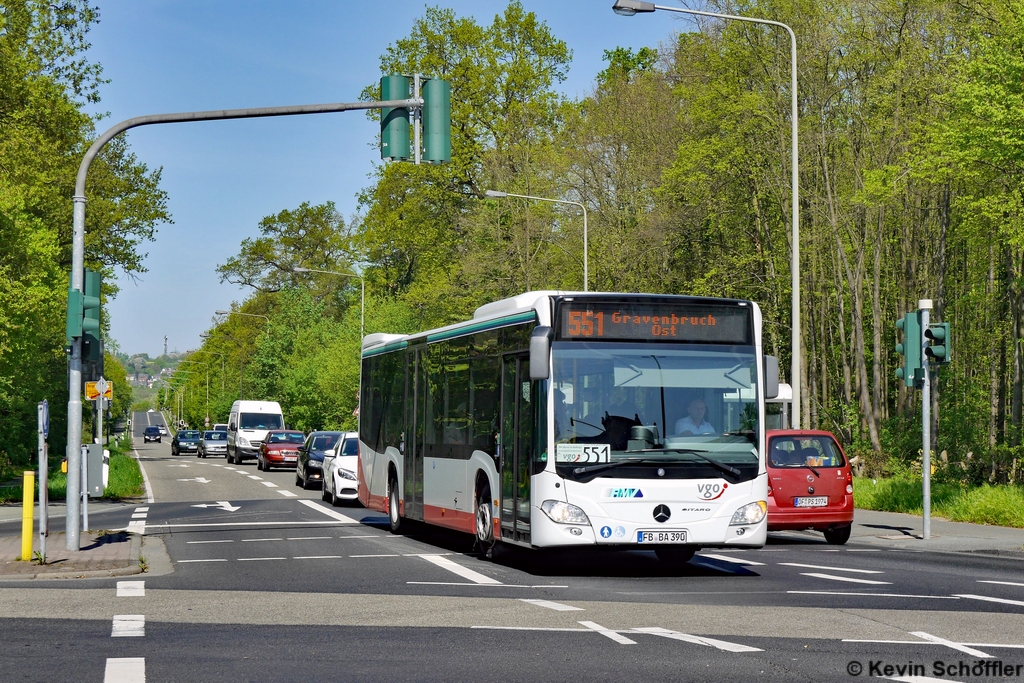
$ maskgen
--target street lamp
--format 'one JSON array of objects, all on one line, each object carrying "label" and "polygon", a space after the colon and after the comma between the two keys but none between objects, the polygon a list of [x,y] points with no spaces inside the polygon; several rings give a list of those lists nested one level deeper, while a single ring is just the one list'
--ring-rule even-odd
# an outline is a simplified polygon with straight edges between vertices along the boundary
[{"label": "street lamp", "polygon": [[246,313],[237,311],[217,310],[216,309],[215,314],[220,315],[235,315],[249,317],[255,317],[264,319],[269,325],[270,319],[268,316],[257,314]]},{"label": "street lamp", "polygon": [[365,280],[363,276],[352,273],[344,273],[332,271],[299,267],[293,267],[292,271],[298,273],[307,273],[312,272],[325,274],[329,274],[342,277],[358,278],[361,283],[361,310],[360,333],[360,342],[362,345],[362,340],[365,335],[364,321],[365,319]]},{"label": "street lamp", "polygon": [[792,200],[792,262],[791,266],[792,290],[792,309],[791,346],[792,350],[791,381],[793,394],[792,405],[793,423],[798,430],[801,424],[800,417],[801,365],[802,351],[800,341],[800,280],[799,239],[798,120],[798,105],[797,50],[795,34],[790,26],[778,21],[659,5],[639,0],[616,0],[612,8],[615,13],[624,16],[632,16],[638,13],[651,13],[658,10],[769,25],[785,29],[790,36],[791,48],[791,115],[792,141],[791,146]]},{"label": "street lamp", "polygon": [[567,204],[577,206],[581,208],[583,213],[583,291],[588,293],[588,242],[587,211],[585,205],[580,202],[510,193],[493,190],[486,190],[484,194],[488,197],[493,198],[500,198],[511,197],[562,204]]},{"label": "street lamp", "polygon": [[[222,384],[221,395],[224,391],[224,354],[218,352],[214,352],[204,349],[200,349],[199,352],[200,352],[221,357],[222,373],[221,371],[222,379]],[[208,335],[204,337],[204,338],[208,338]]]},{"label": "street lamp", "polygon": [[[242,400],[243,376],[244,354],[240,353],[240,368],[239,391],[239,400]],[[222,331],[219,333],[221,334],[229,339],[239,345],[240,349],[244,348],[243,344],[233,337]],[[212,335],[203,333],[200,337],[207,340],[212,338]],[[222,384],[223,382],[223,374],[222,376]]]}]

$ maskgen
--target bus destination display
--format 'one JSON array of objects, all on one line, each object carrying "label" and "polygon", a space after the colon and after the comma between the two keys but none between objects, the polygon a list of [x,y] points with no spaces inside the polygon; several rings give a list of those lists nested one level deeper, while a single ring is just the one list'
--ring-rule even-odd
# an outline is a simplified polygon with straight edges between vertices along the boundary
[{"label": "bus destination display", "polygon": [[653,341],[703,343],[752,344],[751,332],[750,307],[679,303],[632,303],[583,301],[563,301],[559,307],[558,337],[562,340]]}]

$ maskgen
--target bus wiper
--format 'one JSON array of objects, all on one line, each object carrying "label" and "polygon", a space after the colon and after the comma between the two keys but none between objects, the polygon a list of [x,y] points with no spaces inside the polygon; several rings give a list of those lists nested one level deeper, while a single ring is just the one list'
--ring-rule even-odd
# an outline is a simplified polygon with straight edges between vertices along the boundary
[{"label": "bus wiper", "polygon": [[738,479],[742,476],[742,472],[736,468],[704,455],[702,451],[690,449],[668,449],[670,450],[685,453],[693,454],[705,461],[717,469]]},{"label": "bus wiper", "polygon": [[576,423],[580,423],[598,430],[602,432],[605,430],[601,427],[599,427],[588,422],[571,417],[569,418],[570,426],[574,426]]},{"label": "bus wiper", "polygon": [[573,469],[573,474],[584,475],[577,480],[585,483],[590,481],[595,478],[597,474],[612,469],[625,465],[662,462],[659,460],[648,459],[642,458],[629,458],[587,467],[577,467]]}]

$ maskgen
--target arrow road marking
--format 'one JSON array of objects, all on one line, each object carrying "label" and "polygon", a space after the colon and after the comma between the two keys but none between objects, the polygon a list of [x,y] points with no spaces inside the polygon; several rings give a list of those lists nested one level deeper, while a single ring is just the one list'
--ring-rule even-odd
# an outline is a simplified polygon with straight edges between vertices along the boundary
[{"label": "arrow road marking", "polygon": [[210,483],[211,480],[209,480],[203,477],[197,477],[195,478],[179,478],[178,481],[185,482],[192,481],[205,484],[206,483]]},{"label": "arrow road marking", "polygon": [[239,510],[241,506],[234,506],[228,501],[219,501],[215,503],[200,504],[192,505],[192,507],[201,508],[214,508],[223,509],[224,511],[233,512]]}]

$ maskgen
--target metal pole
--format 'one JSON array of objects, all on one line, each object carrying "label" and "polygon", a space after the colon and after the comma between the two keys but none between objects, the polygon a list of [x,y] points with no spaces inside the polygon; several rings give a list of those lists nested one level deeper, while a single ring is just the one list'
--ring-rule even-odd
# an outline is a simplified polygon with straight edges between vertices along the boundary
[{"label": "metal pole", "polygon": [[37,410],[38,439],[37,440],[39,469],[39,522],[40,556],[46,558],[46,538],[48,530],[48,465],[47,446],[44,434],[44,404],[39,402]]},{"label": "metal pole", "polygon": [[791,284],[792,290],[791,307],[792,311],[791,340],[792,357],[791,368],[791,382],[793,394],[792,423],[795,429],[801,429],[801,391],[802,355],[800,313],[799,191],[798,104],[797,44],[794,30],[784,22],[675,7],[654,4],[653,8],[658,10],[769,25],[785,29],[789,33],[791,44],[791,127],[792,239]]},{"label": "metal pole", "polygon": [[81,482],[82,518],[82,531],[87,532],[89,528],[88,517],[88,446],[82,445],[81,462],[82,464],[80,476]]},{"label": "metal pole", "polygon": [[[184,112],[141,116],[121,121],[107,130],[95,140],[84,156],[77,173],[74,197],[72,257],[70,288],[84,291],[84,254],[86,183],[88,172],[92,162],[106,144],[118,134],[135,127],[158,124],[301,115],[386,108],[410,107],[414,108],[422,106],[422,102],[411,99],[377,102],[339,103]],[[68,376],[69,398],[68,402],[67,453],[69,473],[73,473],[80,464],[82,406],[81,401],[81,337],[73,341]],[[79,483],[73,475],[68,478],[67,496],[66,541],[68,551],[79,551],[78,525],[80,513],[77,500]]]},{"label": "metal pole", "polygon": [[361,283],[361,323],[360,346],[362,345],[362,341],[365,336],[365,278],[360,277]]},{"label": "metal pole", "polygon": [[[421,159],[420,141],[421,139],[421,119],[422,109],[418,107],[413,109],[414,123],[414,156],[415,164],[419,166]],[[413,82],[414,86],[413,99],[419,102],[420,98],[420,74],[416,72],[413,76]]]},{"label": "metal pole", "polygon": [[930,539],[930,426],[930,364],[925,353],[928,344],[924,332],[928,327],[930,320],[930,311],[933,305],[932,300],[923,299],[919,301],[921,340],[922,347],[920,351],[921,362],[923,369],[922,402],[922,433],[923,503],[923,529],[922,536],[924,540]]}]

